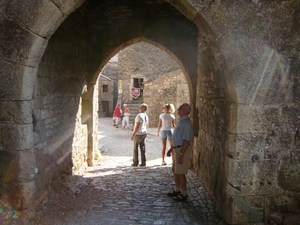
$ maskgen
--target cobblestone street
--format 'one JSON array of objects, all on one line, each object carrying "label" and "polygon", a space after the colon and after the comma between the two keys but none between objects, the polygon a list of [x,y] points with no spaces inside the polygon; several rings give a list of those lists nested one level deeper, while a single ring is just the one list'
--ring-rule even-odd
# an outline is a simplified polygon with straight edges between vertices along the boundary
[{"label": "cobblestone street", "polygon": [[193,173],[189,173],[188,177],[189,185],[188,184],[189,200],[186,202],[177,202],[165,194],[173,188],[172,175],[170,172],[170,167],[152,166],[148,166],[144,168],[119,167],[112,169],[101,169],[93,172],[99,175],[94,177],[92,183],[99,192],[103,199],[95,199],[92,204],[86,216],[82,218],[79,224],[173,224],[201,224],[205,225],[212,224],[217,224],[220,220],[214,211],[213,203],[203,187],[197,180]]},{"label": "cobblestone street", "polygon": [[[70,224],[95,225],[103,224],[108,225],[131,224],[157,224],[182,225],[186,224],[209,225],[223,224],[214,210],[214,204],[202,184],[196,177],[194,173],[189,172],[187,177],[188,183],[188,201],[184,202],[178,202],[165,194],[174,188],[173,176],[171,170],[171,158],[166,158],[167,166],[161,166],[160,150],[161,144],[159,138],[155,136],[157,128],[150,128],[146,143],[147,151],[147,167],[131,167],[132,159],[132,142],[130,139],[131,131],[113,127],[112,122],[110,118],[100,119],[99,126],[99,144],[101,148],[102,155],[98,165],[88,168],[86,172],[82,175],[86,183],[81,190],[74,195],[70,195],[64,194],[56,205],[52,204],[52,208],[56,206],[56,213],[46,208],[39,211],[35,224]],[[68,201],[68,204],[63,207],[62,201]]]}]

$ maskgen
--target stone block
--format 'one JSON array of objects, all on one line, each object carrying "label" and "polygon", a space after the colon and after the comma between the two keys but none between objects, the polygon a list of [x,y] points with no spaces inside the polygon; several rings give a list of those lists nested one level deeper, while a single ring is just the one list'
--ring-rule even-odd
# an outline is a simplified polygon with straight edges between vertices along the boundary
[{"label": "stone block", "polygon": [[225,189],[226,194],[231,195],[243,196],[250,195],[266,195],[278,192],[277,183],[277,173],[279,166],[278,162],[265,161],[261,161],[255,162],[248,160],[237,160],[227,157],[226,156],[225,163],[225,175],[227,182]]},{"label": "stone block", "polygon": [[[11,19],[15,21],[20,24],[22,24],[28,29],[38,34],[43,37],[50,37],[56,30],[59,25],[64,21],[66,17],[62,11],[51,1],[43,0],[25,0],[23,1],[10,1],[6,3],[5,14]],[[78,0],[76,1],[78,5]],[[62,6],[64,4],[59,4]]]},{"label": "stone block", "polygon": [[257,155],[261,159],[265,158],[264,157],[265,137],[267,135],[261,134],[230,134],[229,133],[227,142],[226,155],[234,159],[242,159],[251,160],[253,156]]},{"label": "stone block", "polygon": [[[10,69],[6,69],[8,68],[3,69],[3,65],[0,66],[1,70],[2,70],[9,74],[13,74],[17,67],[21,65],[25,65],[32,69],[37,68],[41,58],[46,48],[48,42],[45,38],[38,36],[32,32],[20,26],[21,22],[19,24],[15,23],[10,19],[1,18],[0,25],[1,29],[0,38],[0,43],[1,47],[0,50],[0,56],[8,61],[13,62]],[[20,10],[24,11],[21,5]],[[16,1],[12,1],[14,2],[11,2],[12,4]],[[4,76],[7,78],[10,76]],[[21,4],[23,2],[18,2]]]},{"label": "stone block", "polygon": [[32,100],[32,91],[34,87],[36,80],[36,75],[37,69],[33,68],[16,65],[6,61],[0,60],[0,87],[1,85],[0,94],[1,100],[28,100],[28,101]]},{"label": "stone block", "polygon": [[300,216],[299,211],[297,214],[287,213],[284,214],[284,216],[282,224],[285,225],[298,225],[300,220]]},{"label": "stone block", "polygon": [[18,185],[12,185],[10,189],[10,195],[8,198],[9,201],[12,208],[13,207],[15,209],[20,209],[24,210],[29,208],[33,203],[35,199],[33,198],[36,191],[36,189],[35,182],[33,181],[25,183],[18,183]]},{"label": "stone block", "polygon": [[[17,179],[18,175],[18,174],[20,170],[18,166],[17,153],[16,151],[0,151],[0,179],[3,183],[9,183]],[[0,185],[1,189],[2,190],[4,190],[2,189],[8,185]],[[1,193],[4,193],[4,191],[1,191]]]},{"label": "stone block", "polygon": [[25,209],[29,207],[32,202],[32,198],[35,192],[36,188],[34,180],[35,176],[38,171],[35,166],[34,158],[32,152],[26,151],[0,151],[0,178],[2,182],[0,186],[2,197],[6,198],[15,209]]},{"label": "stone block", "polygon": [[230,224],[242,224],[247,223],[252,224],[261,222],[263,220],[264,210],[264,197],[260,196],[248,196],[242,197],[232,196],[228,196],[226,200],[225,200],[223,212],[226,222]]},{"label": "stone block", "polygon": [[282,164],[280,168],[278,178],[278,185],[285,190],[291,191],[300,192],[300,165],[298,164]]},{"label": "stone block", "polygon": [[293,105],[295,106],[283,107],[283,113],[282,111],[283,116],[287,118],[287,121],[289,125],[290,126],[296,130],[298,128],[299,130],[300,124],[300,109],[298,105]]},{"label": "stone block", "polygon": [[0,101],[0,109],[1,107],[0,116],[0,121],[6,122],[10,122],[10,123],[14,122],[18,124],[25,124],[32,123],[33,118],[32,117],[32,102],[30,101]]},{"label": "stone block", "polygon": [[291,150],[283,148],[280,148],[276,146],[269,146],[265,148],[265,152],[264,155],[266,160],[276,161],[278,162],[280,161],[281,163],[290,162],[291,160]]},{"label": "stone block", "polygon": [[246,105],[238,104],[231,104],[229,108],[229,122],[228,129],[230,133],[245,133],[260,134],[264,133],[268,130],[273,130],[273,127],[282,125],[283,121],[282,115],[281,108],[274,106],[275,107],[263,106]]},{"label": "stone block", "polygon": [[263,132],[261,125],[262,118],[261,117],[261,113],[256,112],[252,111],[256,108],[257,110],[257,107],[245,105],[231,104],[229,108],[229,120],[230,122],[228,126],[228,129],[230,133],[249,133],[251,132],[255,133],[259,132],[259,133]]},{"label": "stone block", "polygon": [[299,201],[300,197],[299,194],[293,195],[290,194],[290,193],[283,191],[278,195],[279,194],[270,195],[268,201],[269,207],[271,210],[289,213],[293,213],[295,214],[299,213],[300,208]]},{"label": "stone block", "polygon": [[30,149],[33,145],[33,125],[31,124],[25,124],[21,125],[13,124],[6,124],[2,125],[3,146],[4,150],[26,150]]}]

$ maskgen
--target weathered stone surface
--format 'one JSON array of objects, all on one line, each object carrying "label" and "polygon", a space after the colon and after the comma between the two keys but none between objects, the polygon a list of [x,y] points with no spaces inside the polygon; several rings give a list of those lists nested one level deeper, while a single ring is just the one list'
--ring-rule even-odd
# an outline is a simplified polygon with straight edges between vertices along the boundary
[{"label": "weathered stone surface", "polygon": [[285,190],[300,192],[300,165],[298,164],[282,164],[279,171],[278,182],[279,186]]},{"label": "weathered stone surface", "polygon": [[0,186],[1,188],[1,194],[5,196],[6,195],[7,195],[9,191],[4,187],[7,185],[13,182],[18,178],[20,171],[18,166],[19,166],[17,158],[17,152],[15,151],[9,151],[1,150],[0,153],[0,177],[2,182]]},{"label": "weathered stone surface", "polygon": [[5,125],[1,125],[2,135],[3,139],[2,141],[3,145],[3,149],[8,151],[15,150],[26,150],[30,149],[33,145],[33,135],[32,128],[33,128],[32,124],[24,124],[20,125],[16,124],[7,124]]},{"label": "weathered stone surface", "polygon": [[284,216],[282,224],[285,225],[298,225],[300,220],[300,216],[298,212],[298,216],[297,214],[287,213],[285,213]]},{"label": "weathered stone surface", "polygon": [[17,23],[21,24],[28,29],[44,38],[49,38],[66,17],[61,10],[58,9],[56,5],[53,4],[53,2],[44,0],[22,1],[15,0],[7,2],[4,12],[11,20],[18,22]]},{"label": "weathered stone surface", "polygon": [[279,163],[267,161],[261,161],[255,162],[248,160],[235,160],[231,158],[226,157],[225,166],[225,174],[227,178],[227,183],[226,193],[229,195],[245,196],[248,195],[266,195],[273,194],[278,192],[277,181],[277,172],[279,165]]},{"label": "weathered stone surface", "polygon": [[32,101],[0,101],[0,108],[4,108],[0,112],[0,121],[8,122],[10,123],[14,122],[18,124],[23,124],[32,123],[33,118],[32,117]]},{"label": "weathered stone surface", "polygon": [[[15,209],[24,209],[28,208],[32,204],[33,198],[32,198],[35,193],[36,189],[35,181],[34,180],[36,173],[38,173],[35,166],[34,158],[32,152],[26,151],[0,151],[0,166],[0,176],[2,183],[0,187],[2,197],[9,201],[13,205]],[[8,191],[6,186],[10,187]]]},{"label": "weathered stone surface", "polygon": [[271,213],[268,218],[268,221],[269,223],[282,224],[283,216],[283,214],[281,213]]},{"label": "weathered stone surface", "polygon": [[[36,74],[37,70],[33,68],[16,65],[0,59],[0,86],[1,84],[0,94],[1,100],[32,100],[33,88],[36,81]],[[13,70],[9,69],[14,66]]]},{"label": "weathered stone surface", "polygon": [[[0,38],[0,42],[1,46],[0,51],[0,57],[9,61],[10,62],[14,62],[18,64],[27,66],[32,67],[37,67],[42,55],[45,50],[47,44],[47,40],[38,36],[10,20],[4,17],[0,13],[0,25],[1,29]],[[12,71],[14,70],[8,70],[5,72]],[[15,65],[16,67],[19,65]]]},{"label": "weathered stone surface", "polygon": [[229,125],[228,129],[230,133],[255,133],[259,134],[260,133],[264,133],[268,131],[276,130],[279,126],[283,125],[284,119],[281,107],[271,106],[265,106],[243,105],[239,105],[231,104],[230,107],[229,120],[232,121]]},{"label": "weathered stone surface", "polygon": [[299,198],[299,192],[296,196],[295,194],[294,196],[287,193],[282,192],[282,194],[278,195],[274,195],[268,200],[269,202],[271,212],[272,211],[277,212],[279,211],[283,213],[295,213],[299,212],[300,208],[298,204]]},{"label": "weathered stone surface", "polygon": [[190,102],[188,87],[186,83],[186,80],[181,70],[177,70],[161,75],[160,76],[149,81],[145,85],[145,91],[144,100],[148,103],[149,109],[147,112],[150,119],[150,127],[158,127],[159,116],[162,112],[162,106],[167,103],[168,104],[172,104],[175,106],[175,110],[174,114],[177,122],[179,118],[176,109],[184,102]]},{"label": "weathered stone surface", "polygon": [[231,196],[226,199],[225,204],[224,210],[225,220],[230,224],[238,224],[251,223],[255,224],[261,222],[263,218],[264,212],[264,199],[263,197],[253,196],[237,197],[235,196]]},{"label": "weathered stone surface", "polygon": [[84,0],[67,0],[69,1],[61,0],[51,0],[63,13],[68,15],[72,13],[72,12],[85,2]]},{"label": "weathered stone surface", "polygon": [[[150,119],[150,127],[157,127],[159,115],[162,113],[161,107],[166,103],[172,103],[177,107],[184,102],[190,102],[187,81],[176,62],[166,53],[160,49],[148,43],[141,42],[128,47],[119,53],[118,68],[119,88],[122,88],[122,101],[126,103],[131,103],[133,99],[131,95],[131,87],[133,87],[133,78],[144,78],[143,95],[141,97],[148,105],[147,113]],[[132,115],[131,120],[133,124],[134,115]],[[178,118],[176,111],[174,115]],[[131,110],[134,112],[135,108]]]},{"label": "weathered stone surface", "polygon": [[229,134],[228,138],[228,142],[227,144],[228,146],[226,150],[229,152],[225,153],[230,157],[234,159],[242,159],[251,160],[254,155],[260,156],[260,160],[264,158],[265,136],[264,134]]},{"label": "weathered stone surface", "polygon": [[[299,213],[299,195],[295,190],[299,190],[298,183],[292,183],[287,177],[298,179],[295,167],[300,162],[299,137],[299,42],[299,1],[241,1],[181,0],[163,1],[159,0],[123,1],[113,0],[93,1],[87,0],[84,5],[73,13],[58,27],[65,15],[74,11],[82,1],[15,1],[1,1],[0,68],[0,98],[8,103],[1,103],[1,126],[0,150],[34,150],[40,174],[35,176],[36,190],[29,183],[27,188],[35,192],[34,198],[29,192],[27,199],[19,198],[24,202],[31,202],[30,198],[39,199],[48,189],[52,179],[63,173],[72,173],[72,150],[82,148],[88,152],[76,154],[76,167],[84,165],[85,155],[89,164],[93,158],[92,151],[97,147],[95,89],[95,84],[99,73],[109,59],[120,50],[139,41],[147,41],[172,55],[182,70],[188,85],[193,112],[195,135],[193,162],[199,176],[220,205],[231,195],[239,201],[229,201],[219,211],[230,209],[228,221],[247,223],[260,223],[272,213],[275,222],[292,223]],[[17,121],[10,113],[16,114],[19,102],[34,100],[31,110],[25,105],[19,106],[22,114]],[[15,189],[8,190],[8,185],[1,193],[17,197],[15,190],[23,194],[21,182]],[[263,207],[258,200],[263,194],[265,203]],[[49,39],[42,38],[38,32],[44,33]],[[167,95],[169,91],[160,91],[160,95]],[[21,174],[17,167],[13,169],[17,175]],[[4,108],[14,100],[13,107]],[[14,199],[13,203],[20,207],[18,200]],[[17,123],[33,124],[26,127]],[[30,121],[30,110],[33,115],[33,122]],[[251,207],[252,199],[257,207]],[[280,193],[280,198],[272,201]],[[79,98],[83,99],[81,108]],[[254,219],[249,216],[253,211]],[[29,180],[25,172],[24,179]],[[172,87],[170,91],[178,92]],[[29,165],[30,160],[23,165]]]},{"label": "weathered stone surface", "polygon": [[[106,76],[107,74],[104,75],[104,71],[102,71],[98,81],[99,98],[98,103],[99,101],[98,116],[101,117],[113,117],[113,114],[115,103],[114,99],[117,94],[115,94],[115,90],[119,90],[118,89],[113,87],[115,83],[113,80]],[[110,71],[107,67],[106,71]],[[124,103],[128,102],[124,100]]]},{"label": "weathered stone surface", "polygon": [[293,105],[291,106],[287,106],[283,107],[283,115],[286,119],[286,120],[288,127],[291,127],[294,132],[295,130],[293,129],[298,129],[300,126],[300,110],[298,106],[297,105]]},{"label": "weathered stone surface", "polygon": [[[224,4],[216,1],[212,3],[208,1],[189,1],[204,17],[212,28],[218,31],[219,39],[223,54],[230,64],[228,64],[230,71],[233,75],[238,83],[237,96],[237,101],[251,104],[259,102],[267,103],[278,102],[286,102],[292,98],[291,94],[293,87],[292,83],[293,79],[285,72],[289,70],[288,54],[284,58],[272,46],[272,41],[274,38],[282,41],[276,46],[278,51],[283,46],[290,46],[292,36],[296,41],[300,38],[295,37],[285,29],[293,24],[297,15],[295,11],[297,5],[296,1],[287,1],[282,4],[277,5],[266,1],[260,2],[257,6],[254,2],[228,1]],[[280,13],[280,22],[275,26],[268,24],[272,21],[277,21]],[[286,34],[284,38],[281,38],[277,35],[279,31]],[[244,15],[242,25],[239,15]],[[284,94],[277,90],[285,90]],[[266,26],[270,26],[269,29],[265,29]],[[268,90],[266,90],[265,86],[269,86]],[[280,23],[280,29],[277,28]],[[291,82],[285,82],[289,79]]]}]

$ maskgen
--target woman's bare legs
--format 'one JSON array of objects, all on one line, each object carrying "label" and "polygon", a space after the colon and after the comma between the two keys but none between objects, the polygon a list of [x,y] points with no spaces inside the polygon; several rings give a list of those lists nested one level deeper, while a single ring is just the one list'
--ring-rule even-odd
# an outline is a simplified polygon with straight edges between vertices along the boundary
[{"label": "woman's bare legs", "polygon": [[162,141],[162,165],[166,165],[164,158],[165,158],[166,144],[167,142],[164,138]]}]

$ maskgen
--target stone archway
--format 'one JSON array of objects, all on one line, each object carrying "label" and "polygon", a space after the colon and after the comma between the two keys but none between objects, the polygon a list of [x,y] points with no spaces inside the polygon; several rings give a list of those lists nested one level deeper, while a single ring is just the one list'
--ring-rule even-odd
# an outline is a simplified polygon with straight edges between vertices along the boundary
[{"label": "stone archway", "polygon": [[[180,60],[191,81],[193,110],[196,139],[193,163],[208,189],[215,196],[218,210],[229,223],[256,223],[262,221],[271,221],[279,214],[283,219],[295,212],[299,212],[299,154],[298,134],[299,126],[299,74],[297,56],[300,48],[289,40],[298,40],[299,26],[298,1],[286,1],[281,4],[269,1],[251,2],[231,1],[229,5],[225,2],[197,1],[158,1],[153,5],[146,1],[135,2],[129,1],[77,1],[61,3],[55,0],[45,2],[17,1],[1,3],[1,47],[0,52],[1,76],[0,81],[1,111],[1,198],[8,200],[15,209],[26,209],[43,197],[55,177],[62,173],[70,173],[74,130],[82,89],[86,83],[87,89],[84,106],[87,110],[84,122],[88,125],[89,151],[93,151],[95,130],[93,98],[94,84],[101,69],[115,53],[124,47],[124,43],[143,37],[156,42],[172,52]],[[123,7],[129,9],[121,19],[118,12]],[[282,26],[271,23],[279,14]],[[84,2],[83,6],[75,10]]]}]

